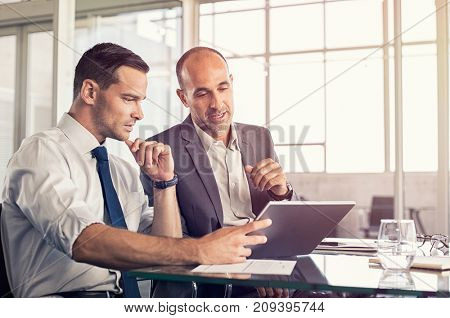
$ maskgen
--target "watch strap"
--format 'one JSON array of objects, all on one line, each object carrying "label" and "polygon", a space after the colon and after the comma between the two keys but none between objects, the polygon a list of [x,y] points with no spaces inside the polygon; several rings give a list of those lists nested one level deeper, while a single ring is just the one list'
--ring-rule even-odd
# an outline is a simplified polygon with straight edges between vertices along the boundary
[{"label": "watch strap", "polygon": [[174,174],[174,176],[172,179],[165,181],[152,181],[153,185],[154,188],[159,189],[165,189],[169,187],[174,186],[178,183],[178,178],[177,174]]}]

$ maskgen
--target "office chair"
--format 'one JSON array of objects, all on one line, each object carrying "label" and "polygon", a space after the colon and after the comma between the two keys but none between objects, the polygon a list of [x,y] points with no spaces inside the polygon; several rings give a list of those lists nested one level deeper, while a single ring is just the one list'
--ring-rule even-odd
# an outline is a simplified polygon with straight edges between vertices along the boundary
[{"label": "office chair", "polygon": [[379,226],[381,222],[381,219],[390,219],[394,218],[394,196],[373,196],[372,201],[371,208],[369,218],[369,227],[364,229],[366,239],[367,238],[377,238]]},{"label": "office chair", "polygon": [[[0,229],[0,298],[12,298],[13,296],[8,280],[6,272],[6,268],[1,239],[1,226]],[[1,217],[2,205],[0,202],[0,219],[1,221]]]}]

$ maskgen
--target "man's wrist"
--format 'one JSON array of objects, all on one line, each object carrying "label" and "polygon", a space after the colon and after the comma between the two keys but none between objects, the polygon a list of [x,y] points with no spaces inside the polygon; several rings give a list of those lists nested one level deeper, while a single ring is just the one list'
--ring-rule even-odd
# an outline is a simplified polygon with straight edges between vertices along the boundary
[{"label": "man's wrist", "polygon": [[174,178],[175,174],[175,172],[174,172],[167,174],[160,178],[154,178],[147,174],[151,181],[154,182],[168,181]]},{"label": "man's wrist", "polygon": [[187,252],[187,257],[188,257],[186,261],[189,263],[203,264],[202,254],[202,250],[200,247],[200,239],[190,238],[184,238],[183,241],[187,243],[185,247]]},{"label": "man's wrist", "polygon": [[269,196],[276,201],[289,200],[291,199],[293,194],[293,190],[292,186],[288,181],[286,184],[287,191],[282,195],[280,195],[273,193],[269,188],[268,192]]}]

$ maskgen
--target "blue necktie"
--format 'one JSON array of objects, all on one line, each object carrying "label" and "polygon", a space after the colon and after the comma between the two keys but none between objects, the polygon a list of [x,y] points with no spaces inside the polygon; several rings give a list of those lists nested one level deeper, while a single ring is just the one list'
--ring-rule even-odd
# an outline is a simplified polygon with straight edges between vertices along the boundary
[{"label": "blue necktie", "polygon": [[[107,151],[105,147],[101,146],[91,150],[92,155],[97,159],[97,169],[100,179],[105,206],[107,212],[111,222],[112,226],[127,229],[127,225],[125,219],[118,197],[111,178],[110,170]],[[124,291],[124,298],[140,298],[140,295],[137,283],[136,278],[128,276],[127,272],[121,272],[122,287]]]}]

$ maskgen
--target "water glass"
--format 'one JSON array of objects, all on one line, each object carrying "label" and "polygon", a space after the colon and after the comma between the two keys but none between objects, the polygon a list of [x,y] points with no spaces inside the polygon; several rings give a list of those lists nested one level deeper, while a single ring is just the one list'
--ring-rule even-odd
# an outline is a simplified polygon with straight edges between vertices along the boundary
[{"label": "water glass", "polygon": [[410,273],[408,272],[393,272],[388,270],[384,270],[379,282],[378,288],[383,289],[393,289],[412,290],[416,289],[414,281]]},{"label": "water glass", "polygon": [[416,232],[415,225],[413,220],[382,219],[380,225],[377,244],[378,250],[378,257],[380,260],[381,265],[385,270],[396,271],[406,271],[411,267],[416,251]]}]

